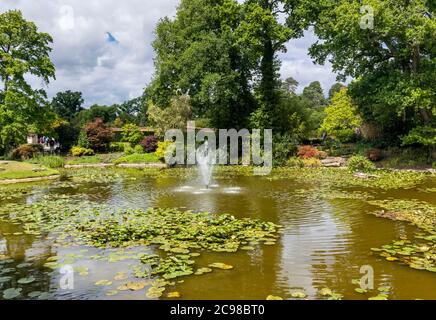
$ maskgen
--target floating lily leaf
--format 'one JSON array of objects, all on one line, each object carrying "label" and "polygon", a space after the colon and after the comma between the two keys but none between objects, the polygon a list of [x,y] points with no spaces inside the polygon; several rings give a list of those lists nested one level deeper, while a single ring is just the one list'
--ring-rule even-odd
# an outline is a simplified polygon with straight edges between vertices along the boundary
[{"label": "floating lily leaf", "polygon": [[279,296],[269,295],[266,297],[266,300],[284,300],[283,298]]},{"label": "floating lily leaf", "polygon": [[28,295],[29,298],[37,298],[44,292],[38,291],[32,291],[34,292],[30,292]]},{"label": "floating lily leaf", "polygon": [[125,280],[129,277],[128,276],[125,272],[119,272],[115,275],[114,279],[117,280]]},{"label": "floating lily leaf", "polygon": [[100,280],[96,282],[95,285],[98,286],[108,286],[112,285],[112,282],[108,280]]},{"label": "floating lily leaf", "polygon": [[28,284],[34,282],[36,279],[35,278],[31,276],[32,277],[22,278],[17,281],[20,284]]},{"label": "floating lily leaf", "polygon": [[392,288],[388,286],[380,286],[382,287],[378,287],[378,291],[381,292],[387,292],[391,291]]},{"label": "floating lily leaf", "polygon": [[204,267],[202,268],[197,269],[195,273],[193,274],[197,275],[201,275],[207,273],[209,273],[213,271],[211,268]]},{"label": "floating lily leaf", "polygon": [[182,295],[178,292],[171,292],[167,294],[167,297],[170,298],[180,298],[181,296]]},{"label": "floating lily leaf", "polygon": [[250,251],[255,250],[255,248],[251,246],[244,246],[240,248],[243,250]]},{"label": "floating lily leaf", "polygon": [[32,266],[32,264],[30,263],[20,263],[22,264],[18,264],[16,267],[20,269],[22,268],[26,268]]},{"label": "floating lily leaf", "polygon": [[152,298],[157,298],[161,297],[166,288],[162,287],[155,287],[153,286],[148,289],[146,296],[149,298],[154,299]]},{"label": "floating lily leaf", "polygon": [[355,290],[357,293],[361,293],[362,294],[367,293],[367,290],[365,289],[359,288],[355,288]]},{"label": "floating lily leaf", "polygon": [[4,277],[0,277],[0,283],[8,282],[8,281],[12,280],[12,277],[8,276],[2,276]]},{"label": "floating lily leaf", "polygon": [[121,291],[128,291],[126,290],[136,291],[144,289],[148,284],[149,286],[149,282],[145,281],[141,281],[137,282],[129,282],[123,285],[118,287],[117,289]]},{"label": "floating lily leaf", "polygon": [[233,269],[233,266],[222,263],[216,262],[218,263],[215,263],[209,264],[209,267],[214,268],[222,269],[224,270],[228,270]]},{"label": "floating lily leaf", "polygon": [[294,292],[290,295],[294,298],[305,298],[308,296],[305,293],[301,292]]},{"label": "floating lily leaf", "polygon": [[327,288],[324,288],[319,291],[319,292],[321,296],[331,296],[333,293],[331,289]]},{"label": "floating lily leaf", "polygon": [[3,298],[6,299],[13,299],[21,295],[22,288],[10,288],[3,291]]},{"label": "floating lily leaf", "polygon": [[379,295],[377,296],[368,298],[368,300],[388,300],[386,295]]},{"label": "floating lily leaf", "polygon": [[110,290],[106,292],[105,295],[108,296],[113,296],[119,293],[118,292],[117,290]]}]

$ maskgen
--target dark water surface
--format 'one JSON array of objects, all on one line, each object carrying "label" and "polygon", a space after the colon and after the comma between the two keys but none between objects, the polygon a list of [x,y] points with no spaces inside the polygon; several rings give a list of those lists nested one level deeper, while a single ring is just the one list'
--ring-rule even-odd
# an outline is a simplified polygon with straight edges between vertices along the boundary
[{"label": "dark water surface", "polygon": [[[0,200],[0,206],[9,202],[32,203],[47,193],[63,195],[85,194],[90,201],[116,208],[134,208],[165,207],[233,214],[238,218],[249,217],[273,222],[285,226],[284,231],[276,245],[256,247],[255,251],[239,251],[235,253],[221,253],[205,252],[196,261],[200,266],[219,261],[234,266],[233,271],[219,270],[204,275],[183,277],[183,283],[177,283],[165,292],[179,291],[183,299],[265,299],[268,294],[290,299],[292,291],[304,291],[310,300],[320,298],[317,293],[320,288],[327,287],[349,299],[366,299],[377,294],[377,290],[365,295],[355,292],[356,285],[351,281],[362,276],[359,272],[360,266],[369,265],[374,269],[375,287],[384,286],[392,287],[389,299],[436,299],[436,276],[433,272],[415,270],[401,264],[387,261],[371,252],[371,247],[380,247],[402,236],[412,237],[417,228],[406,223],[387,220],[368,214],[378,208],[368,204],[364,199],[331,199],[316,196],[328,193],[323,187],[295,181],[291,179],[270,180],[257,177],[236,176],[231,179],[214,180],[215,186],[209,190],[204,190],[193,181],[169,177],[150,177],[136,173],[133,180],[124,178],[114,182],[95,184],[84,183],[73,188],[59,182],[34,185],[32,194],[10,199]],[[23,229],[21,225],[0,220],[0,254],[11,258],[0,260],[0,291],[10,288],[23,288],[19,299],[26,299],[28,294],[35,291],[47,292],[41,298],[62,299],[146,299],[146,289],[138,291],[119,292],[112,297],[106,294],[126,281],[113,280],[117,272],[126,272],[133,281],[132,268],[139,263],[133,256],[150,248],[109,249],[105,250],[87,247],[67,247],[55,246],[47,239],[21,233]],[[354,187],[352,191],[367,191],[376,199],[418,199],[436,205],[435,193],[425,192],[424,188],[435,188],[436,180],[429,180],[415,189],[386,191]],[[53,256],[62,257],[64,263],[87,270],[84,275],[74,274],[74,290],[59,289],[60,272],[43,266]],[[36,280],[28,284],[19,284],[18,279],[33,276]],[[115,256],[112,262],[94,258],[95,255],[111,256]],[[105,286],[96,286],[95,282],[104,279],[110,280],[112,284]],[[124,258],[116,259],[117,255]]]}]

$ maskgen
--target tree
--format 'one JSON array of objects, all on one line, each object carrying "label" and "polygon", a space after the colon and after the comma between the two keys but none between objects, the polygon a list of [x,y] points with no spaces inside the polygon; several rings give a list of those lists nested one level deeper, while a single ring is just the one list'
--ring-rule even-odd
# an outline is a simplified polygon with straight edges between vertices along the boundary
[{"label": "tree", "polygon": [[156,129],[155,133],[158,138],[163,138],[166,132],[171,129],[178,129],[183,130],[187,127],[187,122],[191,119],[192,115],[190,100],[189,96],[185,95],[181,95],[183,96],[174,97],[171,102],[169,107],[162,109],[155,105],[151,105],[148,110],[148,117],[151,123]]},{"label": "tree", "polygon": [[84,103],[84,99],[82,97],[82,92],[73,92],[69,90],[68,91],[62,92],[57,93],[55,97],[52,100],[51,105],[53,109],[61,118],[71,121],[76,115],[78,113],[83,110],[82,105]]},{"label": "tree", "polygon": [[44,90],[35,90],[27,83],[26,76],[31,75],[40,79],[47,84],[51,78],[55,78],[55,69],[49,57],[51,49],[50,45],[53,41],[50,34],[39,32],[35,24],[24,19],[20,11],[13,10],[0,14],[0,77],[2,85],[0,89],[0,151],[8,149],[23,142],[30,131],[42,132],[53,119],[46,102],[46,94]]},{"label": "tree", "polygon": [[340,83],[336,82],[338,83],[333,84],[329,90],[328,96],[329,102],[331,102],[334,95],[340,91],[344,86],[345,88],[344,84]]},{"label": "tree", "polygon": [[325,112],[326,116],[322,123],[320,130],[325,132],[343,142],[350,140],[355,135],[357,127],[358,129],[362,123],[360,116],[357,113],[357,109],[348,94],[348,89],[344,87],[337,93],[333,97],[332,104],[325,108]]},{"label": "tree", "polygon": [[[334,71],[339,72],[339,81],[349,77],[356,79],[349,87],[349,92],[366,122],[375,124],[384,130],[385,136],[397,138],[407,133],[417,126],[428,126],[435,127],[436,101],[436,90],[433,82],[436,77],[436,59],[435,54],[436,36],[436,25],[434,15],[435,8],[431,1],[423,0],[402,0],[396,1],[374,0],[358,1],[340,0],[336,1],[318,0],[288,0],[296,9],[288,20],[293,23],[299,23],[305,27],[313,25],[316,34],[320,40],[311,47],[309,52],[317,63],[331,62]],[[363,3],[371,8],[374,19],[372,25],[365,24],[365,14],[359,14]]]},{"label": "tree", "polygon": [[317,109],[321,109],[327,105],[327,101],[324,95],[324,94],[323,90],[319,81],[313,81],[315,82],[311,82],[308,86],[304,88],[302,95],[303,98],[307,100],[310,104],[312,109],[316,110]]},{"label": "tree", "polygon": [[127,124],[123,126],[121,136],[122,134],[122,141],[124,142],[128,142],[133,146],[138,145],[139,142],[143,139],[143,135],[138,126],[134,124]]},{"label": "tree", "polygon": [[295,94],[299,84],[299,82],[292,77],[289,77],[283,81],[282,82],[281,89],[291,94]]},{"label": "tree", "polygon": [[252,77],[253,65],[256,61],[250,57],[248,50],[244,51],[235,30],[240,26],[241,7],[235,0],[218,0],[214,1],[200,0],[182,0],[178,8],[174,19],[165,18],[160,21],[156,29],[156,39],[153,44],[156,54],[155,64],[156,70],[152,83],[145,93],[152,104],[162,109],[167,108],[171,103],[172,98],[178,95],[189,94],[193,114],[197,117],[209,117],[213,126],[223,128],[233,127],[240,128],[246,125],[250,114],[256,107],[250,82]]},{"label": "tree", "polygon": [[89,109],[85,109],[79,112],[76,116],[72,122],[78,126],[82,126],[86,123],[95,121],[98,118],[102,119],[104,123],[109,123],[114,122],[117,117],[117,105],[109,106],[102,106],[94,104]]},{"label": "tree", "polygon": [[105,125],[104,121],[100,118],[96,118],[94,122],[87,123],[84,128],[90,148],[96,152],[103,152],[108,150],[110,142],[112,141],[113,133],[111,129]]},{"label": "tree", "polygon": [[67,121],[63,120],[55,122],[54,131],[54,137],[60,144],[62,152],[66,152],[70,150],[76,143],[80,133],[80,129],[73,125]]},{"label": "tree", "polygon": [[141,96],[127,101],[119,105],[116,105],[118,117],[122,123],[133,123],[139,125],[145,125],[147,118],[147,105],[145,97]]}]

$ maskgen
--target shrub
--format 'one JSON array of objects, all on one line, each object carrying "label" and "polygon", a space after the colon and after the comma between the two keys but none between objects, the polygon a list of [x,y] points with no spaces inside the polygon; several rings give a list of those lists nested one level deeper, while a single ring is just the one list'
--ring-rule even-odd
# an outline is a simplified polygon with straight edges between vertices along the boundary
[{"label": "shrub", "polygon": [[302,158],[303,159],[317,158],[317,159],[325,157],[325,152],[320,151],[317,149],[311,146],[300,146],[302,147],[298,147],[298,151],[297,153],[298,157]]},{"label": "shrub", "polygon": [[366,153],[369,160],[374,161],[374,162],[379,161],[383,159],[383,154],[382,150],[378,149],[368,149]]},{"label": "shrub", "polygon": [[136,145],[134,148],[134,152],[137,154],[140,154],[144,153],[144,150],[142,146],[140,145]]},{"label": "shrub", "polygon": [[156,151],[155,153],[158,159],[162,161],[165,161],[165,155],[168,149],[174,145],[174,143],[170,141],[165,141],[163,142],[158,142],[158,146]]},{"label": "shrub", "polygon": [[148,153],[155,152],[157,149],[158,140],[157,140],[156,136],[152,135],[144,138],[140,143],[146,153]]},{"label": "shrub", "polygon": [[78,146],[79,146],[83,148],[89,148],[89,143],[86,132],[83,130],[81,131],[80,132],[78,138]]},{"label": "shrub", "polygon": [[436,169],[436,162],[433,162],[432,164],[432,168],[435,169]]},{"label": "shrub", "polygon": [[273,154],[273,161],[275,166],[285,165],[290,156],[294,155],[297,149],[296,139],[289,135],[274,135]]},{"label": "shrub", "polygon": [[126,145],[126,147],[124,149],[124,154],[127,155],[131,155],[135,153],[135,149],[129,144],[130,145]]},{"label": "shrub", "polygon": [[296,157],[291,157],[286,163],[287,167],[302,168],[314,168],[321,167],[322,165],[321,161],[319,159],[313,158],[304,159]]},{"label": "shrub", "polygon": [[134,124],[127,124],[123,126],[121,135],[122,137],[122,141],[124,142],[128,142],[132,145],[136,145],[142,140],[143,136],[143,134],[138,126]]},{"label": "shrub", "polygon": [[124,152],[126,148],[131,146],[130,143],[126,142],[113,142],[111,143],[110,144],[110,151],[113,152]]},{"label": "shrub", "polygon": [[87,139],[89,143],[89,147],[96,152],[103,152],[107,150],[111,141],[113,136],[113,132],[110,128],[106,126],[101,118],[97,118],[94,122],[86,123],[84,130],[86,133]]},{"label": "shrub", "polygon": [[72,148],[70,152],[72,156],[79,157],[86,156],[90,156],[94,155],[94,151],[91,149],[84,148],[79,146],[76,146]]},{"label": "shrub", "polygon": [[41,165],[48,168],[60,168],[64,166],[64,160],[62,157],[56,156],[37,156],[30,162],[33,163],[39,164]]},{"label": "shrub", "polygon": [[375,165],[369,160],[366,157],[362,156],[353,156],[348,160],[347,165],[350,170],[354,172],[369,172],[375,170]]},{"label": "shrub", "polygon": [[43,147],[40,145],[29,144],[25,144],[18,147],[12,151],[12,158],[14,159],[21,160],[25,160],[30,159],[34,157],[38,154],[43,152]]}]

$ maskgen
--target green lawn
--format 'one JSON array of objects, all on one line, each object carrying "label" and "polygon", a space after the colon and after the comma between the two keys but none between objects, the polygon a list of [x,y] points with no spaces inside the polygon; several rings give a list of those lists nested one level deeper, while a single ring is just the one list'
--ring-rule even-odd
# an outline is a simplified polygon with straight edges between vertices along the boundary
[{"label": "green lawn", "polygon": [[156,153],[146,153],[144,154],[137,154],[127,155],[113,161],[114,164],[128,163],[132,164],[135,163],[158,163],[160,162],[159,158],[154,154]]},{"label": "green lawn", "polygon": [[25,162],[7,161],[5,162],[0,162],[0,180],[17,179],[33,178],[40,177],[45,177],[49,176],[58,175],[59,171],[52,169],[48,169],[37,164],[29,163]]},{"label": "green lawn", "polygon": [[92,156],[88,156],[69,158],[66,159],[66,164],[69,165],[93,164],[106,163],[111,163],[122,156],[124,154],[120,153],[112,153],[108,154],[99,154]]}]

